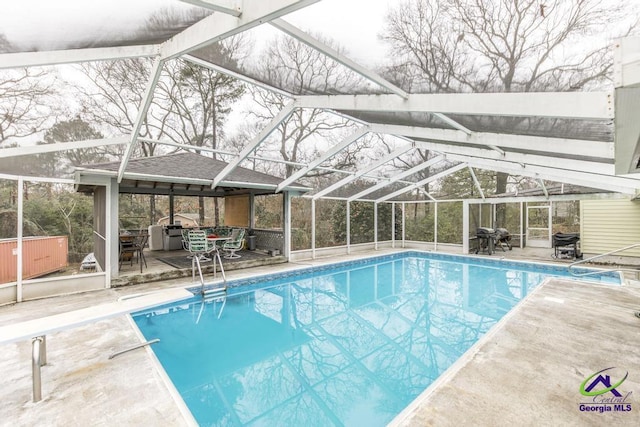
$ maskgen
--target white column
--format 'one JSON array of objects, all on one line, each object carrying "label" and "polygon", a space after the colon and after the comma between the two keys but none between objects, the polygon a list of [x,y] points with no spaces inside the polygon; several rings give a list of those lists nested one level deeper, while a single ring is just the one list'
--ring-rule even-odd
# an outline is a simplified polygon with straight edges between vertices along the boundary
[{"label": "white column", "polygon": [[254,230],[255,226],[255,196],[252,192],[249,195],[249,228]]},{"label": "white column", "polygon": [[347,250],[347,254],[350,254],[350,244],[351,240],[350,229],[350,203],[348,200],[346,203],[346,238]]},{"label": "white column", "polygon": [[402,248],[405,248],[405,238],[406,234],[405,217],[406,219],[405,211],[406,203],[404,202],[402,202]]},{"label": "white column", "polygon": [[391,219],[392,223],[391,228],[391,232],[392,248],[395,248],[395,206],[395,202],[391,203],[392,208]]},{"label": "white column", "polygon": [[463,254],[469,254],[469,211],[470,205],[468,200],[463,200],[463,231],[462,229],[463,237]]},{"label": "white column", "polygon": [[437,250],[438,238],[438,226],[437,228],[438,222],[438,202],[435,202],[434,223],[434,250]]},{"label": "white column", "polygon": [[523,202],[520,202],[520,210],[519,214],[520,222],[520,248],[522,249],[524,246],[524,234],[525,232],[523,228]]},{"label": "white column", "polygon": [[316,251],[316,203],[315,199],[311,199],[311,243],[312,255],[312,259],[316,259],[315,249]]},{"label": "white column", "polygon": [[[111,270],[111,277],[119,277],[119,225],[118,221],[119,217],[119,185],[114,178],[107,187],[106,203],[105,207],[106,211],[105,260],[105,270]],[[110,287],[110,280],[108,280],[107,287]]]},{"label": "white column", "polygon": [[283,191],[283,208],[284,230],[284,249],[283,247],[284,255],[288,259],[290,258],[291,244],[291,197],[289,191]]},{"label": "white column", "polygon": [[23,214],[24,216],[23,204],[24,178],[20,176],[17,182],[17,193],[18,197],[17,200],[18,204],[17,217],[17,249],[17,261],[17,294],[16,298],[17,302],[22,302],[23,298],[22,280],[23,264]]},{"label": "white column", "polygon": [[374,246],[375,250],[378,250],[378,203],[374,201]]}]

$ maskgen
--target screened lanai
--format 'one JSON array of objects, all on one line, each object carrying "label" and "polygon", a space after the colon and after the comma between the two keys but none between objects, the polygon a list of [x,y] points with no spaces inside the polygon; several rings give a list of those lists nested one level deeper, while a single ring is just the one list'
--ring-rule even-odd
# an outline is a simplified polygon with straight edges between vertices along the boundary
[{"label": "screened lanai", "polygon": [[[153,182],[153,175],[135,168],[136,160],[193,149],[227,164],[199,182],[204,194],[235,186],[233,175],[243,168],[281,177],[280,183],[262,189],[275,195],[305,188],[312,189],[287,202],[306,218],[285,216],[283,229],[290,228],[290,260],[381,246],[410,246],[408,211],[434,225],[430,232],[416,235],[417,243],[458,245],[463,253],[469,252],[469,239],[478,225],[505,226],[502,207],[479,218],[483,205],[516,204],[518,221],[512,220],[512,232],[525,242],[527,206],[584,200],[634,200],[640,185],[638,173],[640,124],[636,121],[640,86],[640,37],[607,40],[608,32],[593,40],[601,46],[610,82],[597,86],[577,77],[563,83],[506,89],[486,84],[482,92],[471,86],[433,87],[395,63],[392,50],[384,50],[377,33],[394,19],[380,5],[344,4],[331,0],[315,1],[273,0],[269,1],[152,0],[125,5],[112,1],[50,4],[37,1],[4,10],[0,28],[0,66],[9,84],[0,84],[4,113],[0,177],[15,197],[17,264],[21,265],[25,181],[68,186],[84,186],[76,159],[86,155],[116,164],[114,179],[120,187],[131,181]],[[81,108],[69,101],[69,110],[99,131],[43,138],[25,129],[54,124],[70,112],[57,112],[54,119],[49,103],[82,98]],[[48,91],[58,83],[64,88],[52,98],[27,99],[5,88],[11,85]],[[65,168],[38,169],[29,165],[63,152]],[[207,92],[197,74],[204,73],[227,88],[226,92]],[[548,190],[564,184],[584,187],[587,191],[557,194]],[[494,198],[497,179],[506,179],[503,191],[512,193],[510,200]],[[540,73],[552,75],[560,70],[555,64],[540,63]],[[233,99],[219,109],[206,109],[207,100],[220,100]],[[113,84],[124,75],[140,76],[117,89]],[[446,233],[438,225],[447,217],[457,217]],[[356,6],[378,12],[377,18],[354,11]],[[192,98],[180,98],[181,91],[191,90]],[[207,114],[218,114],[226,119],[206,118]],[[185,177],[193,165],[184,162]],[[93,182],[108,192],[106,182]],[[531,15],[545,26],[544,16]],[[99,286],[110,286],[106,275]],[[471,35],[461,32],[459,43]],[[248,104],[257,106],[249,112],[243,109]],[[540,195],[526,193],[536,188]],[[331,209],[331,219],[322,216]]]}]

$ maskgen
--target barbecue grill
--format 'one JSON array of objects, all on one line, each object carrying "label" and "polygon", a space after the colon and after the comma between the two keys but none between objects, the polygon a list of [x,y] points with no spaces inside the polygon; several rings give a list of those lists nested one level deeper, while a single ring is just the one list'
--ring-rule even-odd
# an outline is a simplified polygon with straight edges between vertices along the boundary
[{"label": "barbecue grill", "polygon": [[512,251],[511,236],[508,230],[504,228],[495,228],[496,236],[495,245],[501,247],[504,252],[504,247],[506,245],[510,251],[511,249]]},{"label": "barbecue grill", "polygon": [[579,247],[580,237],[579,233],[555,233],[553,236],[553,246],[555,250],[553,257],[556,258],[572,258],[574,259],[582,257]]},{"label": "barbecue grill", "polygon": [[478,227],[476,233],[476,254],[482,251],[486,251],[488,255],[491,255],[494,250],[495,241],[496,237],[496,232],[494,229],[485,227]]}]

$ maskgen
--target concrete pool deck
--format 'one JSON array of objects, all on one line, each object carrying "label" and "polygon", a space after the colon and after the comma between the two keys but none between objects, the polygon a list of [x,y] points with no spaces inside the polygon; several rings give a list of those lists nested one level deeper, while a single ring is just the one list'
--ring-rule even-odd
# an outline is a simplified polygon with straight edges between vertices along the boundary
[{"label": "concrete pool deck", "polygon": [[[640,320],[632,314],[640,308],[640,288],[633,286],[620,287],[585,284],[553,278],[531,293],[523,303],[484,338],[438,382],[438,387],[428,390],[397,419],[400,425],[512,425],[516,423],[528,425],[587,425],[617,423],[621,425],[640,425],[640,365],[637,351],[640,347]],[[31,342],[25,341],[1,346],[0,373],[3,385],[0,389],[0,412],[11,425],[189,425],[193,422],[176,401],[157,368],[151,352],[146,349],[138,349],[109,360],[110,354],[141,342],[127,315],[48,335],[48,364],[42,368],[43,401],[31,403]],[[0,326],[113,301],[124,295],[189,284],[183,279],[45,299],[0,307]],[[629,378],[619,388],[621,392],[633,392],[628,401],[633,405],[631,412],[581,413],[577,405],[585,398],[579,394],[580,383],[593,373],[608,367],[615,367],[629,372]],[[259,268],[229,273],[229,279],[281,271],[286,266],[293,268],[373,255],[382,255],[391,251],[378,252]]]}]

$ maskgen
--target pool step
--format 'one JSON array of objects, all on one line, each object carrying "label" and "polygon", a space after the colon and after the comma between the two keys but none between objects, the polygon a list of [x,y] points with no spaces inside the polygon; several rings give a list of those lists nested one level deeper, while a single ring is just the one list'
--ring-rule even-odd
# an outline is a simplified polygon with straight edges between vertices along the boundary
[{"label": "pool step", "polygon": [[226,289],[226,286],[221,288],[207,289],[203,289],[202,293],[203,297],[221,297],[226,295],[227,287]]}]

